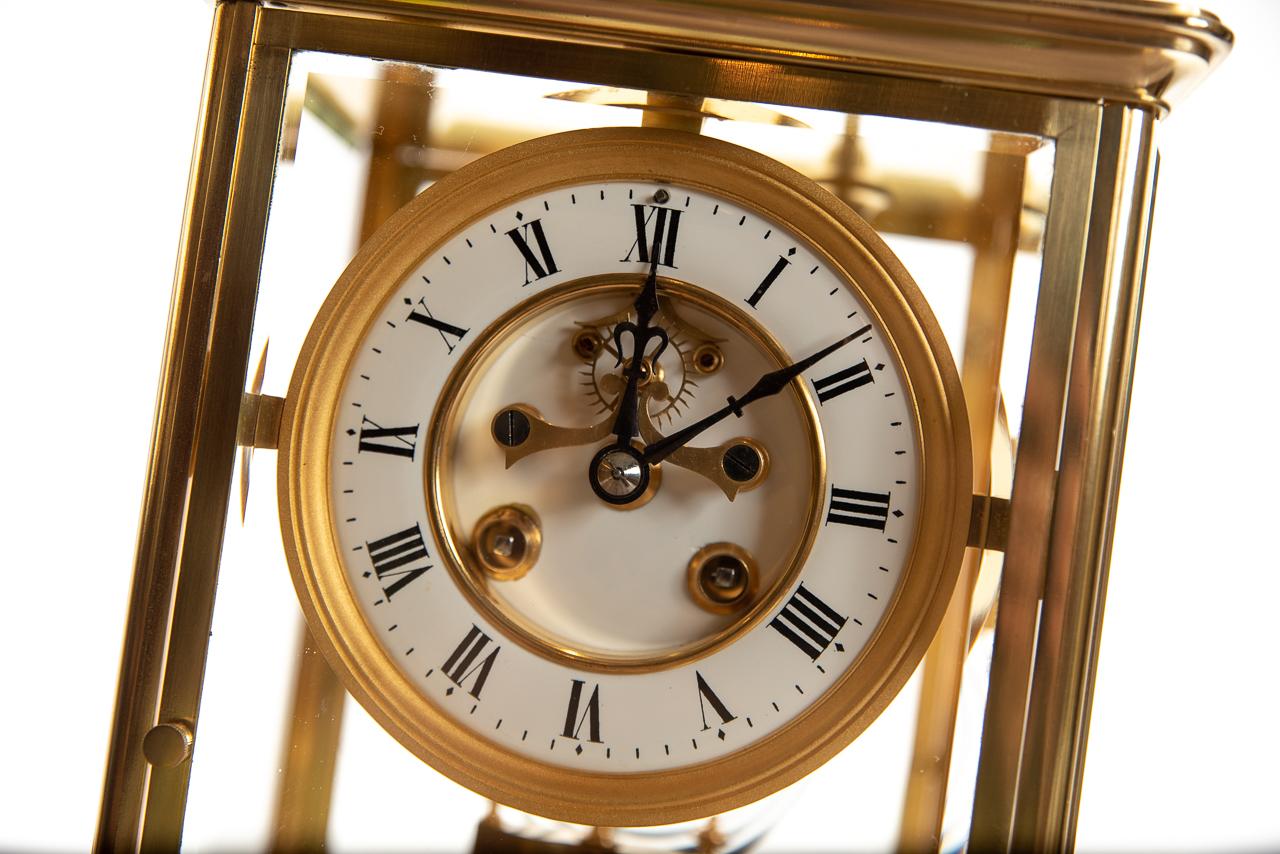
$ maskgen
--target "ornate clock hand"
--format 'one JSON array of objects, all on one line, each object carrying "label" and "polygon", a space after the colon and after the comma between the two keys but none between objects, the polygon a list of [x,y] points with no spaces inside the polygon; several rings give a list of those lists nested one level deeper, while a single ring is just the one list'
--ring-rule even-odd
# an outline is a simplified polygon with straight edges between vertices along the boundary
[{"label": "ornate clock hand", "polygon": [[645,447],[640,460],[649,465],[657,463],[698,435],[726,418],[731,414],[741,417],[743,408],[759,399],[779,393],[797,376],[846,344],[870,331],[870,325],[866,325],[809,356],[786,367],[764,374],[742,398],[729,397],[726,405],[719,410],[672,434]]},{"label": "ornate clock hand", "polygon": [[[644,355],[650,339],[657,339],[659,344],[651,358],[654,363],[668,344],[666,332],[659,328],[651,329],[650,324],[657,311],[658,305],[656,292],[657,274],[665,224],[665,217],[661,210],[656,218],[650,268],[647,278],[634,304],[636,323],[624,321],[616,325],[613,331],[614,344],[618,352],[619,365],[623,360],[625,352],[622,342],[623,333],[630,333],[633,341],[632,358],[625,374],[626,384],[615,421],[613,431],[617,438],[617,446],[626,448],[637,433],[638,388],[643,372]],[[593,460],[592,472],[596,466]]]}]

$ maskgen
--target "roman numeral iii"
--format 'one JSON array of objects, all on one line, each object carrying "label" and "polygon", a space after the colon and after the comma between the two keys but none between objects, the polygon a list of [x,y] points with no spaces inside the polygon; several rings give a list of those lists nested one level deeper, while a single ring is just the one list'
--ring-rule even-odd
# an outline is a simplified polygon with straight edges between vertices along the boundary
[{"label": "roman numeral iii", "polygon": [[627,262],[634,260],[644,264],[651,264],[651,251],[658,251],[660,266],[675,268],[675,256],[679,224],[682,211],[654,206],[633,203],[635,230],[635,240],[622,261]]},{"label": "roman numeral iii", "polygon": [[465,682],[474,676],[474,684],[468,692],[476,699],[480,699],[481,692],[497,657],[501,647],[496,647],[485,657],[477,662],[477,659],[492,640],[478,628],[474,624],[461,642],[442,666],[443,671],[454,684],[467,691]]},{"label": "roman numeral iii", "polygon": [[419,527],[416,523],[411,527],[365,544],[375,574],[379,582],[388,582],[382,590],[388,600],[430,569],[432,565],[424,563],[430,558]]},{"label": "roman numeral iii", "polygon": [[816,660],[830,645],[847,620],[801,584],[797,590],[769,625],[804,653],[812,660]]},{"label": "roman numeral iii", "polygon": [[890,494],[869,492],[841,488],[832,486],[827,523],[836,523],[868,528],[884,532],[890,507]]},{"label": "roman numeral iii", "polygon": [[416,448],[416,436],[419,425],[385,428],[366,417],[362,417],[362,424],[359,434],[358,452],[367,452],[385,454],[413,459]]},{"label": "roman numeral iii", "polygon": [[[541,220],[535,220],[505,232],[512,241],[525,261],[524,286],[559,272],[547,239]],[[533,246],[529,244],[532,236]]]},{"label": "roman numeral iii", "polygon": [[594,685],[583,709],[584,681],[575,679],[572,684],[563,736],[580,741],[580,733],[585,723],[587,727],[588,741],[601,744],[600,731],[599,686]]}]

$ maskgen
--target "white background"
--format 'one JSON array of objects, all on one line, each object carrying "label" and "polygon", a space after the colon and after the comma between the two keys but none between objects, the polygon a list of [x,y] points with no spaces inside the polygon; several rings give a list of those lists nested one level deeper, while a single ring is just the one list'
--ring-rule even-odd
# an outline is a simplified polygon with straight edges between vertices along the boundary
[{"label": "white background", "polygon": [[[0,346],[4,394],[0,526],[5,551],[0,616],[0,849],[86,850],[96,819],[162,343],[212,6],[188,0],[152,4],[28,3],[7,12],[0,43],[4,115],[0,143]],[[1280,4],[1221,0],[1211,6],[1237,32],[1237,51],[1162,128],[1163,164],[1079,838],[1081,850],[1273,850],[1280,845],[1280,738],[1277,669],[1280,560],[1275,553],[1278,465],[1275,359],[1280,280],[1272,255],[1280,225],[1274,89],[1280,78]]]}]

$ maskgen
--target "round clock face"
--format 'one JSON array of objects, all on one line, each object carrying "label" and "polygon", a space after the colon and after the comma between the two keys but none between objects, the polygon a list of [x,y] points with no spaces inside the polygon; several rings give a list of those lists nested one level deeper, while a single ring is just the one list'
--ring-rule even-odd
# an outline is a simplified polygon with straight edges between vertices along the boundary
[{"label": "round clock face", "polygon": [[496,800],[559,819],[614,826],[673,822],[733,808],[792,782],[849,742],[888,703],[923,653],[948,601],[969,518],[969,454],[955,370],[915,286],[868,227],[813,184],[772,161],[726,144],[672,132],[611,129],[552,136],[490,156],[437,184],[394,217],[355,258],[315,322],[290,388],[281,443],[281,518],[296,584],[312,629],[354,695],[401,741],[446,774]]}]

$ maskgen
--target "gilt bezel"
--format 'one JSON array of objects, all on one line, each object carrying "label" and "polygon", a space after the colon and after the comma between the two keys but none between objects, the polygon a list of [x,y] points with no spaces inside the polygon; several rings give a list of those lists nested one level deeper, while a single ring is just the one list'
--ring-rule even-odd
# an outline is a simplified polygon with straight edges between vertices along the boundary
[{"label": "gilt bezel", "polygon": [[[659,825],[719,813],[759,799],[805,776],[854,739],[891,701],[923,656],[947,607],[967,538],[972,490],[969,438],[960,382],[938,325],[907,272],[869,225],[816,183],[763,155],[720,141],[670,130],[608,128],[559,134],[530,141],[490,155],[442,179],[394,215],[358,252],[317,314],[295,368],[283,412],[279,445],[278,486],[282,534],[293,580],[312,636],[353,696],[402,744],[453,780],[491,799],[552,818],[601,826]],[[841,275],[872,313],[896,355],[911,400],[920,469],[919,523],[898,590],[865,649],[834,685],[794,719],[757,743],[713,761],[663,771],[620,774],[581,771],[537,761],[487,741],[444,712],[410,683],[367,624],[344,571],[332,523],[329,468],[333,423],[350,360],[386,300],[414,267],[468,223],[514,200],[567,184],[621,179],[678,183],[712,192],[787,225]]]}]

